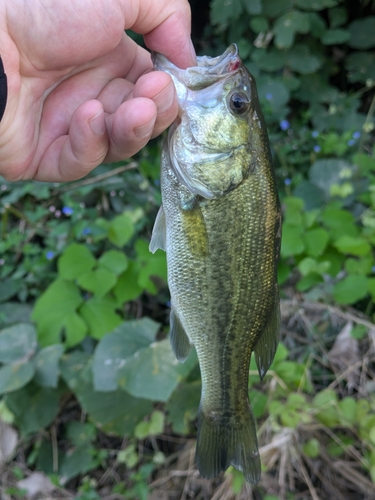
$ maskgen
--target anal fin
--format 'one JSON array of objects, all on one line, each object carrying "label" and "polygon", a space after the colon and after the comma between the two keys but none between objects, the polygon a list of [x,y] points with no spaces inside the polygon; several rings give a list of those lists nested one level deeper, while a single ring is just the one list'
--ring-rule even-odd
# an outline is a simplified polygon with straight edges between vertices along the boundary
[{"label": "anal fin", "polygon": [[280,303],[278,286],[276,284],[276,291],[273,305],[267,324],[256,345],[254,350],[256,363],[257,365],[260,378],[263,379],[273,361],[274,357],[279,341],[280,319]]},{"label": "anal fin", "polygon": [[152,235],[149,247],[150,252],[155,253],[159,249],[166,251],[166,226],[165,215],[163,205],[161,205],[156,217],[152,233]]},{"label": "anal fin", "polygon": [[178,361],[182,363],[186,360],[190,352],[191,348],[190,341],[183,327],[179,318],[172,307],[170,315],[170,340],[172,349]]}]

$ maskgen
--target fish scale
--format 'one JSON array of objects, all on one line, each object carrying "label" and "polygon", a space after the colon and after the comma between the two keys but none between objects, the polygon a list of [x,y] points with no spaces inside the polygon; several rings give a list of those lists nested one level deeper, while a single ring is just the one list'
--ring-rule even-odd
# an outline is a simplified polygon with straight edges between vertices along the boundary
[{"label": "fish scale", "polygon": [[[198,419],[197,464],[202,476],[210,478],[232,465],[243,471],[247,482],[256,483],[260,476],[260,464],[254,420],[248,396],[249,363],[253,350],[261,378],[270,366],[277,346],[279,323],[279,299],[276,272],[280,241],[280,209],[266,131],[258,101],[253,78],[239,62],[236,48],[230,47],[224,55],[215,59],[197,58],[202,67],[194,68],[186,80],[194,81],[194,70],[197,74],[193,89],[180,102],[182,123],[171,129],[163,148],[161,174],[162,208],[156,222],[150,247],[153,252],[159,247],[167,252],[168,280],[171,296],[171,343],[178,360],[185,361],[192,343],[196,349],[202,377],[202,393]],[[242,105],[238,96],[242,97],[247,107],[244,116],[237,116],[227,103],[236,91],[236,104]],[[161,67],[184,82],[184,73],[161,57]],[[210,105],[217,100],[216,114],[205,107],[207,89],[213,89]],[[210,67],[209,80],[205,80],[204,64]],[[219,69],[216,84],[214,78],[215,60]],[[195,126],[189,129],[191,108]],[[219,130],[216,141],[212,130]]]}]

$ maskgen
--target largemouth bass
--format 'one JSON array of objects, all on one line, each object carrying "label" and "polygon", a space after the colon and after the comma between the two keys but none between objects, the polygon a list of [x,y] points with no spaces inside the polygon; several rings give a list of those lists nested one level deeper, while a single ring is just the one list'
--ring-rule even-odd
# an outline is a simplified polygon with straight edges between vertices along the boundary
[{"label": "largemouth bass", "polygon": [[160,248],[166,251],[171,302],[171,346],[178,360],[182,362],[187,358],[192,344],[196,347],[202,378],[202,390],[198,421],[196,461],[202,477],[211,478],[231,465],[242,471],[248,482],[257,483],[260,477],[260,463],[254,419],[248,397],[249,358],[254,351],[259,373],[262,379],[272,362],[278,344],[280,316],[277,271],[281,232],[281,215],[266,129],[259,103],[254,79],[243,65],[234,44],[219,58],[198,57],[198,66],[180,70],[159,53],[153,56],[155,69],[166,71],[172,76],[177,92],[180,109],[179,117],[170,129],[162,151],[161,181],[162,205],[156,219],[150,246],[152,253]]}]

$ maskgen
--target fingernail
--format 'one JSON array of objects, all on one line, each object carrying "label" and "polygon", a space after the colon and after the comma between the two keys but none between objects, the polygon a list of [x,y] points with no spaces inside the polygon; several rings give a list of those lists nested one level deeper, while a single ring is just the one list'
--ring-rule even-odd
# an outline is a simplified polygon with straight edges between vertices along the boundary
[{"label": "fingernail", "polygon": [[195,49],[192,41],[190,38],[190,49],[191,59],[193,63],[193,66],[197,64],[197,59]]},{"label": "fingernail", "polygon": [[161,92],[154,97],[153,100],[157,107],[158,114],[161,114],[168,110],[172,105],[174,100],[175,95],[174,84],[171,82],[168,86],[164,88]]},{"label": "fingernail", "polygon": [[106,126],[104,118],[104,112],[102,108],[89,122],[90,127],[91,129],[95,134],[100,136],[104,134],[106,130]]},{"label": "fingernail", "polygon": [[151,121],[144,125],[140,127],[136,127],[134,130],[134,133],[138,139],[143,139],[149,136],[153,130],[154,124],[154,120],[151,120]]}]

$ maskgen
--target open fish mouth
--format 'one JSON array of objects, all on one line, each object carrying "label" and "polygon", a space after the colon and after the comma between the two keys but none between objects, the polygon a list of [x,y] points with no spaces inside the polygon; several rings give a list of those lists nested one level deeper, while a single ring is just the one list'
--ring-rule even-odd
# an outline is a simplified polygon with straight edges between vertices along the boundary
[{"label": "open fish mouth", "polygon": [[232,43],[222,55],[216,57],[202,56],[197,56],[197,65],[184,70],[179,68],[169,61],[164,55],[157,53],[152,53],[152,58],[155,70],[160,70],[169,73],[174,81],[179,98],[179,90],[182,85],[188,89],[195,90],[203,89],[222,79],[227,77],[240,67],[241,61],[239,57],[237,44]]}]

